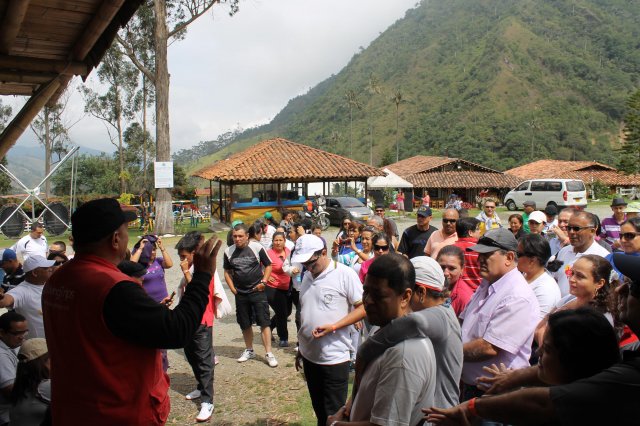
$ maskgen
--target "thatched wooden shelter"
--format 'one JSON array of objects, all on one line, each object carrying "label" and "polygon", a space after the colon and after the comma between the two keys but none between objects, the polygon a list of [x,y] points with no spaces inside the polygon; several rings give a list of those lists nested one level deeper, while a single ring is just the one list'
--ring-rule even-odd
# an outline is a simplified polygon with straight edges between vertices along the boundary
[{"label": "thatched wooden shelter", "polygon": [[113,41],[119,28],[127,23],[141,4],[143,0],[0,0],[0,95],[22,95],[31,97],[0,136],[0,159],[11,148],[33,119],[44,106],[55,104],[74,75],[85,79],[100,60]]}]

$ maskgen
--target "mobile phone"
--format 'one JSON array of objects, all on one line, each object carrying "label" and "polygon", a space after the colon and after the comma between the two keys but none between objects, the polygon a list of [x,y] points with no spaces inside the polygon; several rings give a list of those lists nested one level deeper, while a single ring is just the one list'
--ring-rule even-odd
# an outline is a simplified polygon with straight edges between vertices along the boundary
[{"label": "mobile phone", "polygon": [[176,294],[176,291],[173,291],[169,297],[169,300],[165,303],[167,303],[167,305],[171,303],[173,300]]}]

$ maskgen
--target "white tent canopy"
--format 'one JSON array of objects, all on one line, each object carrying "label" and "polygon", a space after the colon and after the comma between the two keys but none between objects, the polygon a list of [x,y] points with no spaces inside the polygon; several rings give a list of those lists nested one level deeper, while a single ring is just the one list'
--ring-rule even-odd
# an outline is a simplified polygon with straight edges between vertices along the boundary
[{"label": "white tent canopy", "polygon": [[385,167],[383,170],[387,175],[383,177],[381,176],[371,177],[367,179],[367,185],[369,189],[394,188],[411,188],[414,186],[412,184],[391,171]]}]

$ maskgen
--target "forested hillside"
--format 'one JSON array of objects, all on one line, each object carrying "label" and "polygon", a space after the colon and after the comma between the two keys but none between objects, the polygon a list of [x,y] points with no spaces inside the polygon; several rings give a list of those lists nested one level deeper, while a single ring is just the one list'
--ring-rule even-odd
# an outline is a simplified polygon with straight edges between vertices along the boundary
[{"label": "forested hillside", "polygon": [[395,160],[396,118],[397,122],[400,159],[419,154],[446,155],[460,157],[502,169],[508,168],[530,161],[532,149],[534,157],[596,160],[613,164],[627,97],[640,85],[640,2],[615,0],[424,0],[352,59],[341,72],[320,83],[306,94],[291,100],[270,124],[241,133],[233,144],[194,164],[192,169],[266,138],[278,136],[369,162],[371,145],[373,164]]}]

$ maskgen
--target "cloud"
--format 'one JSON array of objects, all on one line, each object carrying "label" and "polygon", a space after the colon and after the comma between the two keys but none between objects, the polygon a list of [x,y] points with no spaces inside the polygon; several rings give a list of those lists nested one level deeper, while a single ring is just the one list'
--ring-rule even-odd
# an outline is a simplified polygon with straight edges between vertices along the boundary
[{"label": "cloud", "polygon": [[[228,16],[228,8],[224,4],[216,7],[189,27],[186,39],[169,46],[169,70],[171,75],[170,98],[170,126],[172,151],[188,148],[202,140],[215,139],[220,133],[238,126],[245,128],[268,122],[285,106],[288,100],[304,92],[344,67],[361,46],[365,47],[390,25],[403,16],[406,10],[414,6],[416,0],[326,0],[322,2],[307,0],[249,0],[240,2],[240,11],[233,17]],[[97,119],[86,117],[72,129],[72,137],[75,143],[111,152],[115,149],[109,142],[104,126]],[[70,105],[75,113],[81,113],[84,107],[80,94],[74,93]],[[19,143],[33,144],[33,135],[24,134]],[[87,83],[97,85],[97,79],[94,71]]]}]

